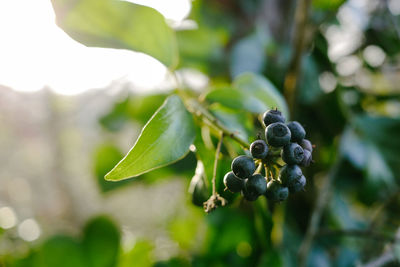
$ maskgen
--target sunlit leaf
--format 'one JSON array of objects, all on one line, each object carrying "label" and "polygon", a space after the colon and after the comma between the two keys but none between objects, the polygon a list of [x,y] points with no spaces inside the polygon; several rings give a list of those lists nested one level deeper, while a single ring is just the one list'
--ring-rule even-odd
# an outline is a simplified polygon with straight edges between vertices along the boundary
[{"label": "sunlit leaf", "polygon": [[256,97],[268,106],[268,108],[277,108],[282,111],[288,119],[288,108],[284,98],[281,94],[271,82],[266,78],[260,75],[252,73],[245,73],[238,76],[234,81],[233,86],[246,93],[251,94]]},{"label": "sunlit leaf", "polygon": [[159,60],[168,67],[173,68],[178,64],[178,56],[177,45],[174,33],[171,28],[167,25],[163,16],[158,12],[152,8],[124,1],[114,0],[51,0],[56,14],[57,24],[74,39],[88,46],[125,49],[129,49],[135,51],[145,53]]},{"label": "sunlit leaf", "polygon": [[144,127],[141,133],[133,147],[123,159],[105,176],[106,180],[113,180],[115,181],[134,177],[160,167],[168,165],[184,157],[189,151],[189,147],[192,143],[195,137],[195,129],[193,119],[178,96],[172,95],[166,99],[164,103],[156,112]]},{"label": "sunlit leaf", "polygon": [[122,255],[121,256],[118,263],[118,267],[129,267],[133,266],[144,267],[149,267],[153,266],[154,262],[153,255],[154,245],[148,241],[144,240],[139,240],[141,241],[137,241],[132,249]]},{"label": "sunlit leaf", "polygon": [[240,109],[255,113],[262,113],[268,109],[268,105],[254,95],[231,87],[225,87],[210,91],[205,97],[210,103],[217,102],[227,107],[234,109]]}]

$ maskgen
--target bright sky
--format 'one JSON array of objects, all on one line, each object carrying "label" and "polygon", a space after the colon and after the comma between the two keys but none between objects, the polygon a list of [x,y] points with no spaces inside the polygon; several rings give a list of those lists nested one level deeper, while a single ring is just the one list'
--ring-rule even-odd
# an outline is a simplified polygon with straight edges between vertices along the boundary
[{"label": "bright sky", "polygon": [[[165,80],[166,68],[156,60],[144,54],[122,50],[97,48],[88,48],[73,40],[59,28],[55,25],[55,17],[50,0],[0,0],[0,84],[11,87],[16,90],[29,92],[39,90],[45,86],[49,86],[55,91],[62,94],[77,94],[88,89],[105,87],[114,80],[123,78],[142,88],[155,88]],[[179,21],[189,14],[190,6],[189,0],[134,0],[134,2],[150,6],[158,10],[168,19]]]}]

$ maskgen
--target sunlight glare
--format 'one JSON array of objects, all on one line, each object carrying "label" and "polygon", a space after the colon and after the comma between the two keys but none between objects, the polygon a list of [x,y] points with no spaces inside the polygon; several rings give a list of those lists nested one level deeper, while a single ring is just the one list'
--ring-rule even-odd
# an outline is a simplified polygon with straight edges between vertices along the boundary
[{"label": "sunlight glare", "polygon": [[[55,17],[50,0],[35,1],[25,0],[5,0],[0,2],[0,35],[1,39],[0,48],[0,84],[7,86],[19,91],[31,92],[39,90],[46,86],[61,94],[77,94],[92,88],[101,88],[107,86],[113,81],[124,77],[139,88],[150,88],[158,87],[165,79],[168,70],[157,60],[144,54],[125,50],[87,47],[73,40],[55,24]],[[166,5],[164,0],[152,0],[147,4],[156,7],[161,12],[166,12],[165,17],[178,20],[184,18],[191,6],[188,0],[175,1],[176,5]],[[189,8],[184,4],[178,5],[178,3],[188,2]]]}]

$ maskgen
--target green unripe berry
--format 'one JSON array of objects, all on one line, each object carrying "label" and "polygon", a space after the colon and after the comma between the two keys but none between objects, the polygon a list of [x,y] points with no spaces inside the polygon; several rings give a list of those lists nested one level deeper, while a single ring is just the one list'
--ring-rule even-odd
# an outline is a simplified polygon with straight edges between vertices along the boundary
[{"label": "green unripe berry", "polygon": [[295,193],[304,190],[305,184],[306,186],[306,179],[304,175],[302,175],[299,180],[298,178],[293,184],[289,186],[289,189],[290,193]]},{"label": "green unripe berry", "polygon": [[276,110],[272,109],[274,110],[269,110],[264,113],[263,116],[263,120],[265,127],[266,127],[271,124],[276,122],[280,122],[284,123],[285,122],[285,118],[279,110],[275,109]]},{"label": "green unripe berry", "polygon": [[245,180],[245,187],[247,192],[250,192],[255,194],[260,195],[264,194],[266,192],[267,184],[265,177],[260,174],[256,174],[252,176]]},{"label": "green unripe berry", "polygon": [[299,166],[297,165],[286,165],[282,167],[280,171],[279,178],[283,185],[285,186],[289,186],[301,178],[302,174],[302,172]]},{"label": "green unripe berry", "polygon": [[289,194],[289,190],[288,187],[283,186],[280,182],[276,180],[271,180],[267,185],[267,189],[265,195],[267,198],[268,199],[275,202],[279,202],[283,201],[287,198]]},{"label": "green unripe berry", "polygon": [[232,172],[229,172],[225,175],[223,180],[224,184],[228,190],[234,193],[239,192],[243,189],[244,184],[244,180],[239,178],[231,171]]},{"label": "green unripe berry", "polygon": [[293,122],[289,122],[287,125],[290,130],[291,134],[291,142],[301,142],[304,138],[306,134],[306,133],[304,129],[301,124],[296,121],[291,121]]},{"label": "green unripe berry", "polygon": [[276,122],[271,124],[267,127],[265,132],[266,134],[266,139],[269,145],[273,146],[274,147],[280,147],[284,146],[290,142],[291,137],[291,133],[289,129],[285,124],[280,122]]},{"label": "green unripe berry", "polygon": [[304,152],[302,147],[296,143],[288,143],[290,144],[284,146],[281,154],[283,161],[290,165],[298,164],[303,160],[304,156]]},{"label": "green unripe berry", "polygon": [[303,159],[299,165],[304,167],[308,167],[310,164],[312,160],[312,157],[311,152],[305,149],[303,149],[304,151],[304,155]]},{"label": "green unripe berry", "polygon": [[250,152],[254,159],[255,158],[259,159],[263,159],[267,156],[268,152],[268,146],[265,142],[264,140],[257,140],[253,142],[250,147]]},{"label": "green unripe berry", "polygon": [[304,139],[299,143],[304,150],[309,150],[307,151],[311,152],[313,151],[313,147],[311,143],[308,139]]},{"label": "green unripe berry", "polygon": [[232,162],[231,167],[234,174],[238,177],[244,179],[250,177],[255,171],[256,167],[254,162],[252,158],[247,156],[242,155],[235,158]]}]

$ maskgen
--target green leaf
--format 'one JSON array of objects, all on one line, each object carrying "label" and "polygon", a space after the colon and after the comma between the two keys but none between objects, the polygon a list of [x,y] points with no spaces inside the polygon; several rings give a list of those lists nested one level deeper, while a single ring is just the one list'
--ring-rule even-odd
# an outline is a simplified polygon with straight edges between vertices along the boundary
[{"label": "green leaf", "polygon": [[312,1],[313,8],[324,10],[329,10],[333,11],[337,9],[345,2],[347,2],[344,0],[316,0]]},{"label": "green leaf", "polygon": [[98,146],[95,151],[93,156],[94,166],[94,172],[97,183],[102,193],[105,193],[120,187],[130,184],[133,180],[127,180],[119,182],[121,183],[116,183],[109,181],[104,180],[104,177],[110,169],[111,169],[123,158],[123,154],[121,152],[114,144],[110,143],[105,143]]},{"label": "green leaf", "polygon": [[266,54],[267,50],[266,47],[268,43],[270,38],[264,29],[258,28],[255,32],[237,42],[233,47],[231,52],[230,59],[230,69],[231,77],[235,77],[243,73],[248,72],[260,73],[262,70],[266,62]]},{"label": "green leaf", "polygon": [[81,246],[79,242],[72,238],[64,236],[55,236],[45,242],[42,246],[38,254],[35,262],[35,266],[48,267],[72,267],[70,266],[79,267],[87,267],[87,263]]},{"label": "green leaf", "polygon": [[231,131],[236,133],[238,136],[247,141],[249,141],[249,137],[253,132],[253,128],[251,122],[251,118],[250,114],[227,108],[217,103],[215,103],[209,107],[209,111],[226,127]]},{"label": "green leaf", "polygon": [[86,226],[84,230],[84,235],[83,246],[85,250],[85,257],[89,262],[91,267],[112,267],[116,265],[117,261],[117,257],[119,252],[120,236],[118,229],[112,221],[106,217],[97,217],[89,222]]},{"label": "green leaf", "polygon": [[121,256],[118,262],[118,267],[129,267],[133,266],[144,267],[150,267],[154,265],[153,252],[154,248],[153,244],[148,241],[144,240],[139,240],[141,241],[137,241],[132,249],[122,255]]},{"label": "green leaf", "polygon": [[205,97],[206,100],[212,103],[216,102],[233,109],[240,109],[248,111],[254,113],[261,113],[266,111],[269,107],[265,103],[254,95],[244,92],[246,91],[237,90],[236,88],[227,87],[221,88],[210,91]]},{"label": "green leaf", "polygon": [[177,95],[172,95],[166,99],[164,103],[156,112],[144,127],[139,137],[133,147],[123,159],[105,176],[106,180],[111,180],[115,181],[137,176],[150,171],[170,164],[184,157],[189,151],[189,147],[192,143],[195,137],[195,128],[192,116],[188,112],[181,100]]},{"label": "green leaf", "polygon": [[178,53],[177,44],[174,32],[167,24],[163,16],[158,12],[152,8],[124,1],[110,0],[52,0],[53,7],[56,14],[56,20],[58,25],[68,34],[74,39],[83,44],[89,46],[124,49],[128,49],[139,52],[145,53],[157,59],[172,69],[178,64]]},{"label": "green leaf", "polygon": [[274,85],[266,78],[260,75],[252,73],[245,73],[240,75],[234,80],[233,85],[235,87],[247,94],[250,94],[257,98],[267,105],[269,109],[276,108],[282,111],[287,118],[289,117],[288,108],[284,98]]}]

